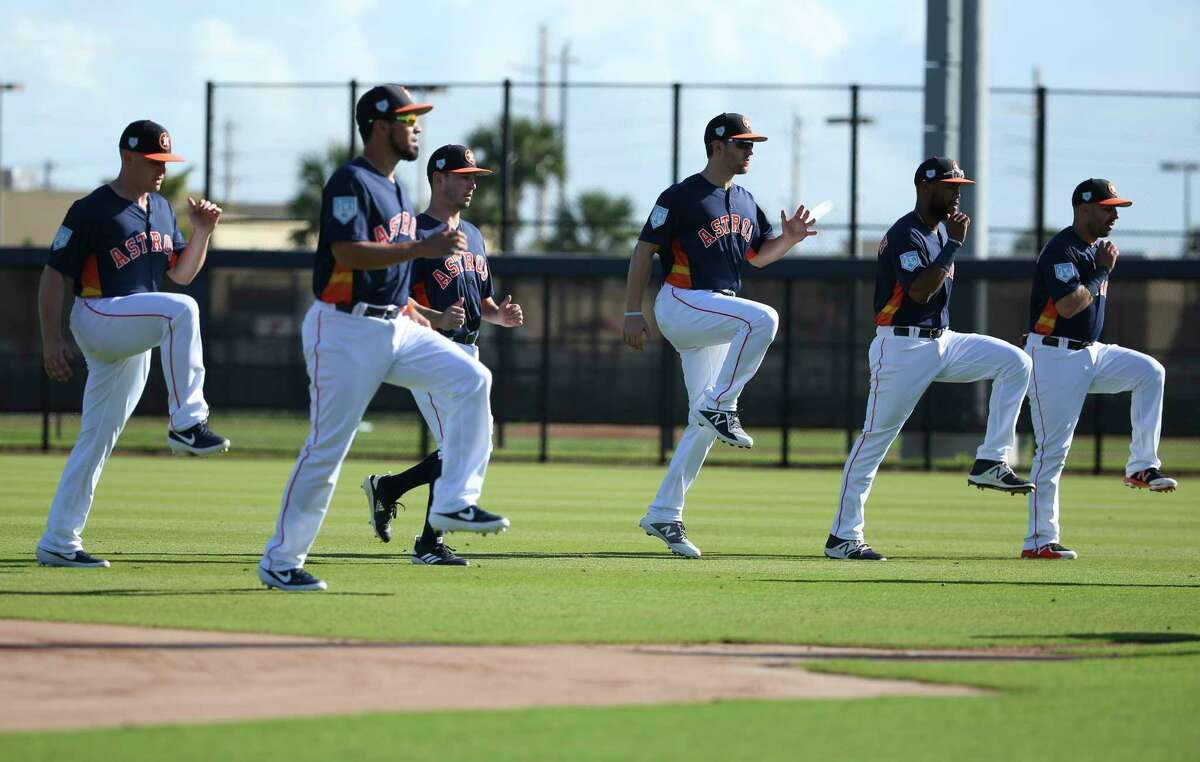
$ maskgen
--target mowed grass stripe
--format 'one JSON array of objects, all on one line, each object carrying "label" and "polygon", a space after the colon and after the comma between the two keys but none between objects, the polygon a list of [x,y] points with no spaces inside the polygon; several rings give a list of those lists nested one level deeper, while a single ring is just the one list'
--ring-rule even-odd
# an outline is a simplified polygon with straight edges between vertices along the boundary
[{"label": "mowed grass stripe", "polygon": [[416,641],[489,643],[749,641],[898,646],[960,646],[1078,643],[1080,634],[1200,630],[1195,600],[1200,588],[1200,517],[1188,507],[1186,488],[1171,496],[1129,491],[1112,477],[1068,476],[1064,483],[1064,542],[1082,554],[1076,563],[1018,561],[1027,514],[1024,500],[967,488],[963,474],[881,473],[868,508],[868,539],[892,559],[882,564],[848,564],[824,560],[821,550],[836,504],[839,472],[706,468],[693,491],[686,518],[690,534],[707,556],[699,561],[677,560],[635,526],[662,475],[658,468],[492,464],[484,504],[512,518],[514,529],[501,537],[450,536],[450,544],[473,560],[468,569],[413,567],[407,556],[424,513],[425,490],[410,493],[389,546],[373,539],[359,483],[366,473],[401,469],[406,463],[348,462],[307,568],[331,583],[328,595],[290,596],[261,590],[253,570],[274,522],[291,461],[117,457],[108,465],[85,536],[88,549],[115,562],[111,570],[78,571],[37,568],[31,555],[64,459],[52,456],[5,456],[9,487],[0,499],[0,616]]}]

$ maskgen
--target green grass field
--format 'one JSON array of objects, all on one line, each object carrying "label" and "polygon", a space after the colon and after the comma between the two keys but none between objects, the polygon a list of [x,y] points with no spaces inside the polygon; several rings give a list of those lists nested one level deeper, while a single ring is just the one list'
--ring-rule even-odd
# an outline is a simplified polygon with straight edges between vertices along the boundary
[{"label": "green grass field", "polygon": [[687,527],[706,558],[692,562],[674,558],[635,526],[661,475],[658,468],[497,463],[490,471],[485,505],[512,518],[513,530],[501,537],[450,540],[473,564],[464,570],[415,567],[405,557],[425,506],[423,493],[412,493],[390,546],[373,540],[358,483],[364,473],[402,466],[368,459],[348,461],[308,568],[331,584],[328,593],[293,597],[261,589],[254,568],[275,518],[290,460],[117,457],[108,465],[85,536],[88,550],[114,561],[111,570],[39,569],[32,555],[63,460],[61,456],[0,455],[7,488],[0,500],[0,617],[455,643],[601,643],[741,641],[920,647],[1044,646],[1088,657],[1065,662],[823,662],[806,668],[988,686],[996,692],[970,699],[893,698],[849,701],[724,702],[653,707],[390,714],[337,718],[0,736],[0,759],[211,759],[368,760],[446,756],[495,760],[802,759],[847,754],[918,760],[949,754],[1004,761],[1067,753],[1078,759],[1159,760],[1196,758],[1200,735],[1193,713],[1200,699],[1200,522],[1186,482],[1173,496],[1132,492],[1113,477],[1070,476],[1064,481],[1063,542],[1081,553],[1077,562],[1033,562],[1016,559],[1027,522],[1024,500],[968,489],[961,474],[881,473],[868,510],[868,539],[892,558],[884,564],[833,563],[820,555],[839,485],[836,471],[710,468],[703,472],[690,498]]}]

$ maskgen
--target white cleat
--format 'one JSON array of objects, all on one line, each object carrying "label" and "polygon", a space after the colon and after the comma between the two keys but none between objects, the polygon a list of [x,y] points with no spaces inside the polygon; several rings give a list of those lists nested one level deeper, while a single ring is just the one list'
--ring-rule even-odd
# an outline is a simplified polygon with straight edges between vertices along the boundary
[{"label": "white cleat", "polygon": [[662,540],[675,555],[687,558],[700,558],[702,554],[699,548],[692,543],[687,536],[684,525],[681,521],[654,522],[647,516],[639,520],[639,525],[648,535]]}]

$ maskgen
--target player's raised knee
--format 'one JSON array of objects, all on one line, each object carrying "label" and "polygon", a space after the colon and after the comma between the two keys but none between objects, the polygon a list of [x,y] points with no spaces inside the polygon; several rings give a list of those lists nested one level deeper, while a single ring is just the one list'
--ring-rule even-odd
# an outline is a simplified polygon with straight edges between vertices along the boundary
[{"label": "player's raised knee", "polygon": [[778,330],[779,322],[779,317],[777,312],[771,305],[760,305],[761,309],[760,313],[756,316],[752,322],[753,326],[757,329],[766,330],[773,338]]}]

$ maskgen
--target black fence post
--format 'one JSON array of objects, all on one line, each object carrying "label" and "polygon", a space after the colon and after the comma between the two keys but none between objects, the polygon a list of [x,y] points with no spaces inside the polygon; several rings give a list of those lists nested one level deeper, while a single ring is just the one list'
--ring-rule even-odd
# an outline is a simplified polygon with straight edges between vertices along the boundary
[{"label": "black fence post", "polygon": [[1034,230],[1035,250],[1032,254],[1036,257],[1044,247],[1046,175],[1046,100],[1047,90],[1043,85],[1036,88],[1035,107],[1035,147]]},{"label": "black fence post", "polygon": [[1093,394],[1093,421],[1094,453],[1093,474],[1100,475],[1103,468],[1103,395],[1097,394]]},{"label": "black fence post", "polygon": [[539,374],[539,397],[538,404],[540,429],[539,434],[539,451],[538,462],[548,462],[548,430],[550,413],[549,408],[551,375],[550,371],[551,359],[550,353],[551,345],[552,308],[551,291],[551,279],[548,275],[543,277],[542,309],[543,329]]},{"label": "black fence post", "polygon": [[[660,375],[659,406],[660,414],[659,465],[666,464],[668,453],[674,445],[674,416],[676,386],[675,382],[673,349],[665,337],[661,337],[660,346],[659,371]],[[671,143],[672,147],[671,170],[672,184],[679,182],[680,166],[680,113],[682,84],[678,82],[672,84],[672,128]]]},{"label": "black fence post", "polygon": [[419,432],[419,438],[418,457],[423,458],[429,451],[429,446],[430,432],[427,425],[423,422],[423,416],[418,414],[417,418],[420,423],[418,424]]},{"label": "black fence post", "polygon": [[205,158],[204,181],[204,198],[212,200],[213,150],[214,96],[215,83],[209,79],[206,83],[205,110]]},{"label": "black fence post", "polygon": [[[50,448],[49,422],[50,412],[50,406],[49,401],[50,391],[49,378],[44,369],[39,366],[40,380],[40,399],[42,414],[42,444],[41,448],[43,452],[48,452]],[[38,366],[42,365],[39,361]]]},{"label": "black fence post", "polygon": [[792,367],[792,329],[794,316],[793,303],[793,291],[794,279],[790,278],[784,280],[783,309],[782,323],[783,363],[781,385],[780,414],[781,440],[780,467],[790,466],[790,422]]},{"label": "black fence post", "polygon": [[[845,435],[845,449],[848,456],[852,448],[854,440],[855,388],[855,378],[857,342],[858,290],[857,275],[852,270],[848,283],[845,373],[844,385],[846,390],[845,399],[846,428]],[[850,180],[848,256],[852,262],[858,257],[858,131],[860,119],[859,110],[860,85],[852,84],[850,90]]]},{"label": "black fence post", "polygon": [[357,151],[357,134],[356,111],[358,96],[358,80],[351,78],[348,83],[349,95],[349,113],[350,117],[349,122],[349,156],[354,157]]},{"label": "black fence post", "polygon": [[501,129],[502,156],[500,161],[501,175],[501,205],[500,236],[501,250],[506,253],[512,250],[511,212],[510,207],[512,187],[512,169],[511,165],[512,151],[511,114],[512,80],[506,78],[503,83],[503,105]]},{"label": "black fence post", "polygon": [[933,416],[933,406],[930,392],[927,390],[923,400],[924,412],[924,430],[922,436],[923,466],[924,470],[931,471],[933,467],[933,446],[932,448],[934,423]]}]

